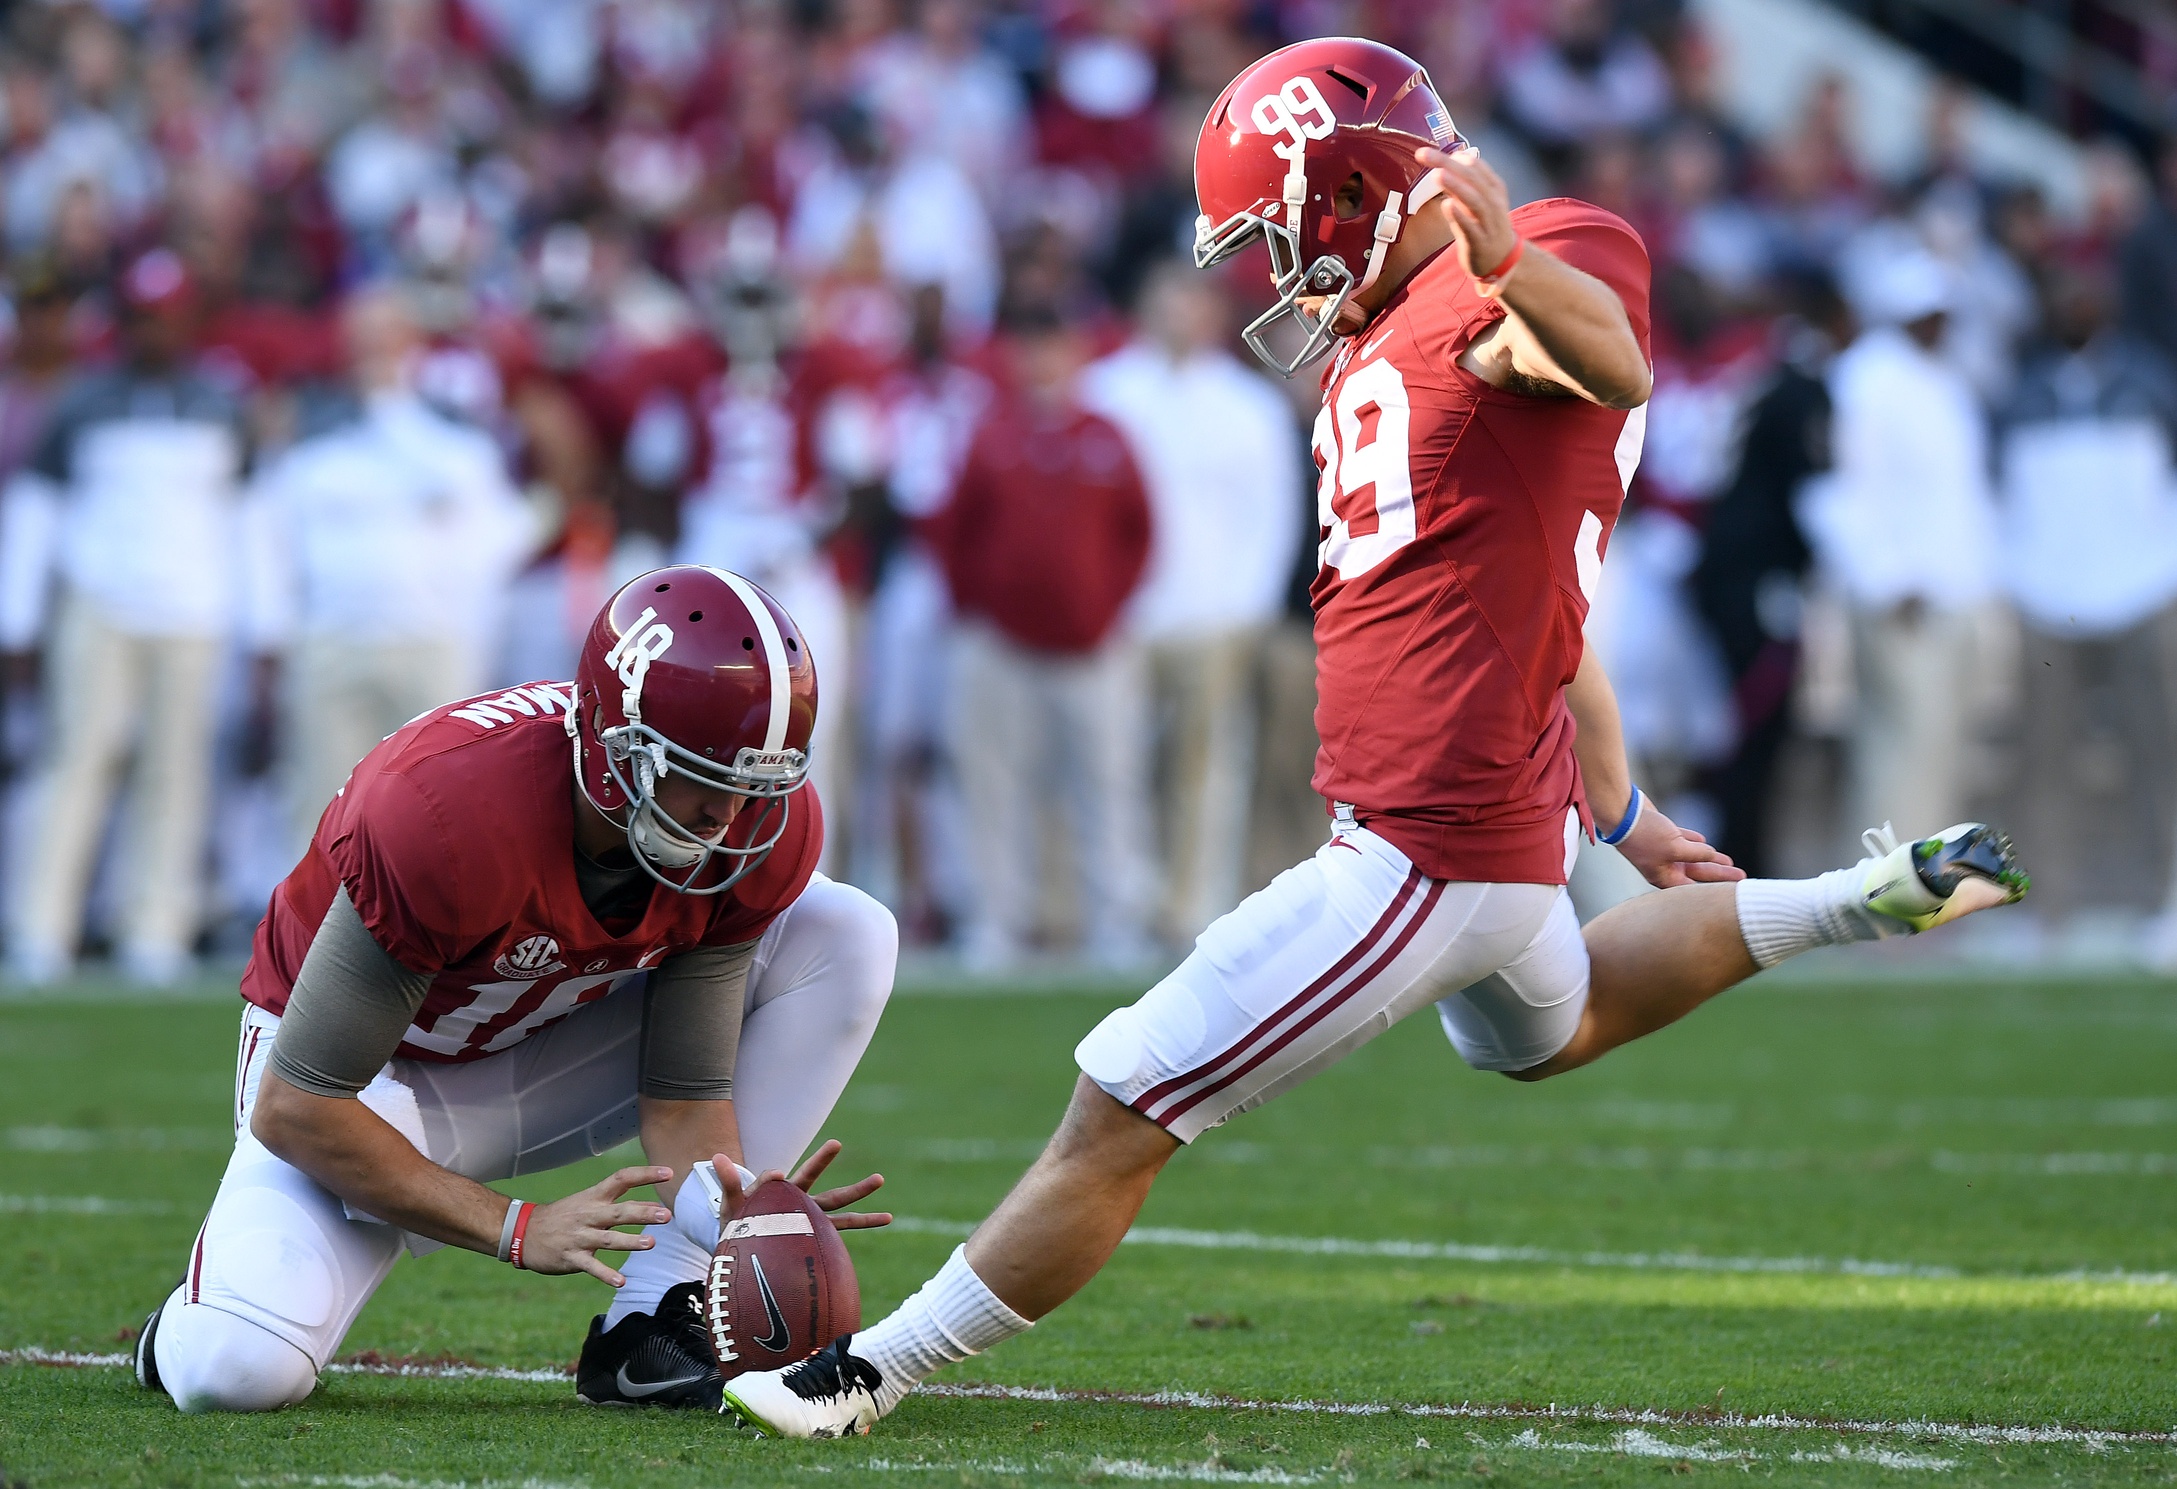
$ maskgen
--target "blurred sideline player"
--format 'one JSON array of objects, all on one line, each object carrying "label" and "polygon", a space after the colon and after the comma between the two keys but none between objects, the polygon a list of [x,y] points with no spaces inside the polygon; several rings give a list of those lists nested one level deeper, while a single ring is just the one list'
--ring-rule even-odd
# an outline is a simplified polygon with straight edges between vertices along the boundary
[{"label": "blurred sideline player", "polygon": [[[1256,353],[1287,374],[1336,342],[1315,435],[1322,551],[1314,595],[1319,685],[1317,790],[1335,805],[1333,841],[1207,929],[1189,959],[1137,1003],[1107,1016],[1076,1049],[1082,1075],[1062,1126],[1032,1170],[935,1278],[886,1319],[783,1371],[741,1375],[726,1385],[726,1407],[766,1434],[825,1437],[866,1430],[930,1372],[1021,1332],[1087,1283],[1121,1240],[1177,1146],[1304,1081],[1411,1013],[1432,1005],[1467,1064],[1532,1080],[1571,1070],[1668,1023],[1762,968],[1810,948],[1921,929],[2019,897],[2026,886],[2000,833],[1969,824],[1913,844],[1874,832],[1870,860],[1809,881],[1746,880],[1727,858],[1647,804],[1629,778],[1611,686],[1580,637],[1586,609],[1639,447],[1649,389],[1647,255],[1633,231],[1605,210],[1559,198],[1509,211],[1502,181],[1462,143],[1418,64],[1375,42],[1334,39],[1289,46],[1244,71],[1212,108],[1197,149],[1198,265],[1266,237],[1280,300],[1245,332]],[[1635,897],[1580,928],[1563,885],[1583,825],[1621,850],[1663,892]],[[1266,332],[1290,315],[1305,339],[1289,356],[1273,353]]]},{"label": "blurred sideline player", "polygon": [[[576,1387],[586,1401],[717,1407],[720,1382],[699,1301],[722,1206],[730,1208],[758,1170],[785,1169],[811,1144],[864,1051],[893,984],[897,935],[889,912],[861,892],[813,873],[823,837],[823,806],[805,779],[818,693],[813,657],[788,613],[749,581],[721,570],[677,566],[638,576],[609,600],[591,627],[573,684],[532,684],[430,711],[373,749],[326,810],[308,853],[275,894],[248,965],[235,1101],[237,1145],[179,1286],[147,1322],[137,1346],[138,1378],[187,1410],[268,1410],[302,1400],[400,1254],[457,1244],[542,1273],[588,1272],[621,1290],[583,1346]],[[649,1161],[550,1205],[511,1200],[482,1184],[581,1161],[638,1135]],[[881,1185],[874,1175],[817,1201],[835,1210]],[[806,1189],[838,1149],[827,1143],[794,1177]],[[672,1208],[622,1198],[644,1183],[674,1197]],[[599,1256],[630,1250],[623,1277]],[[840,1225],[882,1224],[888,1216],[839,1216]],[[640,1238],[610,1227],[646,1223]]]}]

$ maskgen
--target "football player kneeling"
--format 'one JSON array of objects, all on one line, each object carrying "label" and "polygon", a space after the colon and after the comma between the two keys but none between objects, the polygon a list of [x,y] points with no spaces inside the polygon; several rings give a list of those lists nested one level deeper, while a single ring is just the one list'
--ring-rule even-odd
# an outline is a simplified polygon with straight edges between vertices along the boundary
[{"label": "football player kneeling", "polygon": [[[787,1169],[810,1147],[862,1055],[892,988],[898,938],[883,905],[814,871],[823,842],[823,807],[805,777],[818,697],[814,662],[791,616],[745,578],[714,569],[677,566],[637,577],[611,598],[591,628],[574,682],[531,684],[429,711],[374,748],[325,811],[307,854],[274,894],[245,973],[235,1095],[236,1147],[180,1283],[148,1320],[137,1345],[137,1378],[187,1411],[271,1409],[302,1400],[400,1254],[460,1245],[538,1273],[588,1272],[619,1290],[583,1347],[577,1390],[590,1402],[718,1407],[721,1387],[698,1301],[720,1222],[763,1171]],[[637,1137],[648,1161],[554,1203],[534,1203],[484,1187],[602,1154]],[[813,1197],[834,1212],[880,1187],[875,1175]],[[793,1176],[809,1189],[838,1149],[827,1142]],[[839,1213],[840,1226],[885,1224],[889,1215]],[[671,1206],[627,1197],[650,1184]],[[617,1270],[599,1252],[631,1252]]]}]

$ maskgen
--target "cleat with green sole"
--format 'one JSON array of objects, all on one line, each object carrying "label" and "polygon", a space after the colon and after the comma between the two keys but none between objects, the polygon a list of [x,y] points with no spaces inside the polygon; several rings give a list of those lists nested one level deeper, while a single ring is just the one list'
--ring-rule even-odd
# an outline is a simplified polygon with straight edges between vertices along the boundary
[{"label": "cleat with green sole", "polygon": [[1862,834],[1871,858],[1866,867],[1862,902],[1870,910],[1905,923],[1918,933],[1977,912],[2024,899],[2031,880],[2020,866],[2010,839],[1998,829],[1981,823],[1961,823],[1931,837],[1900,844],[1889,824]]}]

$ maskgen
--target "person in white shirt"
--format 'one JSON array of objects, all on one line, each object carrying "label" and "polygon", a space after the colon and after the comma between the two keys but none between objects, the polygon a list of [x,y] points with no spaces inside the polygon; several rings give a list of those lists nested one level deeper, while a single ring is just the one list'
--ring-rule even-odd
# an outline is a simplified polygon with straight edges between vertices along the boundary
[{"label": "person in white shirt", "polygon": [[1001,256],[992,218],[970,177],[947,155],[905,148],[885,138],[883,126],[861,109],[845,109],[831,120],[832,139],[799,187],[785,233],[786,258],[803,274],[819,278],[861,249],[863,233],[872,233],[885,276],[896,284],[941,284],[950,330],[967,337],[988,334],[996,316],[1002,272]]},{"label": "person in white shirt", "polygon": [[984,44],[978,32],[981,15],[977,0],[922,0],[913,31],[900,31],[871,45],[855,65],[859,92],[879,121],[912,153],[938,155],[952,162],[988,204],[997,205],[1016,181],[1033,139],[1018,75],[1002,56]]},{"label": "person in white shirt", "polygon": [[2143,911],[2158,903],[2169,854],[2173,785],[2171,684],[2177,674],[2177,372],[2151,341],[2114,321],[2115,287],[2106,275],[2066,267],[2049,277],[2045,340],[2027,356],[2001,422],[2002,576],[2022,618],[2023,708],[2020,836],[2033,856],[2042,915],[2121,906]]},{"label": "person in white shirt", "polygon": [[147,983],[168,983],[185,974],[198,928],[219,662],[232,615],[234,505],[247,451],[239,411],[225,391],[187,367],[198,301],[187,272],[173,252],[157,248],[138,258],[120,278],[125,361],[78,379],[61,394],[34,453],[0,498],[0,650],[19,660],[42,645],[46,696],[37,801],[20,841],[10,907],[9,970],[17,980],[45,984],[68,975],[82,930],[86,897],[121,767],[135,749],[118,944],[124,974]]},{"label": "person in white shirt", "polygon": [[1809,488],[1802,514],[1819,561],[1844,596],[1850,615],[1859,698],[1850,752],[1849,820],[1891,823],[1906,838],[1934,832],[1963,818],[1979,613],[1994,597],[1996,542],[1985,417],[1966,378],[1939,353],[1954,292],[1945,267],[1921,249],[1902,248],[1865,269],[1852,294],[1866,330],[1832,364],[1834,468],[1828,479]]},{"label": "person in white shirt", "polygon": [[1164,828],[1166,937],[1182,946],[1241,899],[1253,780],[1257,672],[1264,635],[1279,614],[1302,522],[1301,444],[1290,403],[1276,388],[1225,350],[1231,331],[1229,309],[1218,283],[1173,260],[1155,269],[1143,285],[1139,339],[1092,366],[1083,379],[1083,401],[1118,426],[1136,451],[1155,517],[1148,573],[1129,607],[1126,624],[1147,650],[1162,748],[1158,816]]},{"label": "person in white shirt", "polygon": [[435,412],[410,387],[422,340],[403,292],[383,287],[362,291],[344,307],[343,326],[357,406],[349,418],[294,445],[262,472],[246,501],[244,639],[258,657],[259,687],[280,692],[296,846],[306,844],[319,815],[363,755],[404,723],[431,708],[480,690],[500,622],[492,600],[534,548],[538,530],[490,437]]}]

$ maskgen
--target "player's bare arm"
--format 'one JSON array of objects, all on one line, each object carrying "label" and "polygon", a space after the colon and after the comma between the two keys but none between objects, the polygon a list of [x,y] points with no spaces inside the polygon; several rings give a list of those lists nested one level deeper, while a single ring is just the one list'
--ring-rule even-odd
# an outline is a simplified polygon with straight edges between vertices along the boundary
[{"label": "player's bare arm", "polygon": [[1746,875],[1701,835],[1675,825],[1646,795],[1637,796],[1624,748],[1619,711],[1611,683],[1593,646],[1585,647],[1573,682],[1566,690],[1567,703],[1578,727],[1574,747],[1591,812],[1601,831],[1637,812],[1617,848],[1650,882],[1660,888],[1699,882],[1720,883],[1742,879]]},{"label": "player's bare arm", "polygon": [[[1439,184],[1437,194],[1416,211],[1384,259],[1384,271],[1375,284],[1350,296],[1338,310],[1335,330],[1347,336],[1359,333],[1420,265],[1439,251],[1453,251],[1469,276],[1495,296],[1507,313],[1475,335],[1459,358],[1459,365],[1493,386],[1532,397],[1579,397],[1603,407],[1628,410],[1647,402],[1653,377],[1620,297],[1606,284],[1536,244],[1523,241],[1512,221],[1506,185],[1475,149],[1469,147],[1451,153],[1425,148],[1414,153]],[[1357,219],[1367,211],[1364,182],[1356,175],[1337,190],[1334,209],[1340,218]],[[1327,307],[1326,297],[1304,296],[1299,302],[1315,314]]]},{"label": "player's bare arm", "polygon": [[[356,1098],[327,1097],[303,1091],[269,1070],[264,1076],[251,1119],[251,1131],[272,1153],[298,1168],[356,1209],[428,1238],[496,1257],[509,1204],[506,1196],[431,1162],[391,1125]],[[584,1271],[617,1288],[626,1279],[595,1255],[599,1250],[649,1250],[651,1238],[615,1231],[614,1226],[668,1223],[672,1214],[664,1205],[622,1199],[631,1189],[671,1179],[670,1168],[637,1166],[622,1169],[587,1190],[536,1209],[526,1229],[523,1268],[552,1275]]]},{"label": "player's bare arm", "polygon": [[638,1098],[641,1141],[646,1159],[671,1171],[669,1180],[658,1190],[661,1195],[675,1192],[697,1163],[722,1157],[735,1166],[743,1162],[744,1149],[732,1100],[674,1100],[645,1095]]},{"label": "player's bare arm", "polygon": [[1438,209],[1448,218],[1461,264],[1477,282],[1487,284],[1507,313],[1504,319],[1476,336],[1460,357],[1460,365],[1492,385],[1532,396],[1577,396],[1604,407],[1626,410],[1645,404],[1652,389],[1652,374],[1620,299],[1607,285],[1536,244],[1524,243],[1511,222],[1507,187],[1476,149],[1468,148],[1452,153],[1422,148],[1415,158],[1432,169],[1442,194],[1422,212]]}]

